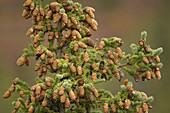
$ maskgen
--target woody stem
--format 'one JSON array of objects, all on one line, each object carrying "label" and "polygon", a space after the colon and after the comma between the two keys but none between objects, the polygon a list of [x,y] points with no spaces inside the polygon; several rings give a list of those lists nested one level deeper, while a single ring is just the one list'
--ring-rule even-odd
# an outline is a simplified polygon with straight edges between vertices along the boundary
[{"label": "woody stem", "polygon": [[[61,21],[57,23],[57,27],[58,35],[57,44],[59,47],[62,39],[62,38],[61,25],[62,27],[61,22]],[[62,54],[62,48],[57,48],[60,50],[57,50],[57,57],[60,58],[61,58]]]},{"label": "woody stem", "polygon": [[118,67],[123,67],[131,65],[128,63],[126,63],[121,65]]}]

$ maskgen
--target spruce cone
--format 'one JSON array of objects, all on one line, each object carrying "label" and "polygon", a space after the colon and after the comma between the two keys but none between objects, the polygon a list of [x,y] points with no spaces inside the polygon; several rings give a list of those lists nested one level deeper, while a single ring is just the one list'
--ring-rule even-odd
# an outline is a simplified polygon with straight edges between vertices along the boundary
[{"label": "spruce cone", "polygon": [[52,84],[50,79],[48,78],[46,78],[45,82],[48,87],[50,87]]},{"label": "spruce cone", "polygon": [[79,86],[79,96],[82,97],[85,95],[85,91],[83,86]]},{"label": "spruce cone", "polygon": [[85,82],[86,81],[82,78],[78,79],[78,84],[81,86],[83,86]]},{"label": "spruce cone", "polygon": [[111,107],[111,111],[114,113],[116,113],[117,109],[116,111],[116,108],[115,104],[112,104]]},{"label": "spruce cone", "polygon": [[159,56],[157,56],[154,58],[157,63],[160,63],[160,59]]},{"label": "spruce cone", "polygon": [[95,82],[97,79],[97,75],[94,71],[92,74],[92,80]]},{"label": "spruce cone", "polygon": [[92,67],[95,71],[98,71],[98,68],[96,64],[94,63],[93,62]]},{"label": "spruce cone", "polygon": [[76,99],[76,97],[73,91],[71,89],[69,92],[69,96],[72,101],[75,101]]},{"label": "spruce cone", "polygon": [[96,101],[93,96],[93,95],[90,94],[88,97],[88,98],[91,102],[95,102]]},{"label": "spruce cone", "polygon": [[78,71],[78,75],[82,75],[83,71],[82,67],[80,66],[78,66],[77,71]]},{"label": "spruce cone", "polygon": [[66,101],[66,97],[64,93],[62,96],[61,94],[60,101],[61,103],[65,103]]},{"label": "spruce cone", "polygon": [[53,92],[53,99],[56,100],[57,100],[58,96],[58,92],[59,91],[55,90]]},{"label": "spruce cone", "polygon": [[28,113],[33,113],[34,109],[33,105],[32,107],[31,105],[28,110]]},{"label": "spruce cone", "polygon": [[105,45],[104,41],[101,41],[99,44],[99,50],[102,50]]},{"label": "spruce cone", "polygon": [[15,86],[16,85],[12,84],[9,90],[11,93],[15,91]]},{"label": "spruce cone", "polygon": [[42,101],[42,106],[45,107],[47,106],[47,100],[48,102],[47,98],[44,98],[43,103]]},{"label": "spruce cone", "polygon": [[124,107],[124,105],[122,101],[119,102],[119,106],[122,110]]},{"label": "spruce cone", "polygon": [[142,58],[144,59],[142,59],[145,64],[149,64],[149,60],[145,57]]},{"label": "spruce cone", "polygon": [[23,98],[25,96],[23,91],[22,90],[19,92],[19,96]]},{"label": "spruce cone", "polygon": [[89,57],[90,57],[88,52],[85,52],[84,55],[84,61],[87,63],[89,61]]},{"label": "spruce cone", "polygon": [[131,102],[129,99],[126,99],[125,102],[125,109],[129,110],[128,109],[130,108]]},{"label": "spruce cone", "polygon": [[65,90],[64,86],[61,86],[59,90],[59,95],[63,95]]},{"label": "spruce cone", "polygon": [[15,105],[15,109],[18,110],[20,108],[21,104],[20,100],[19,102],[18,100]]},{"label": "spruce cone", "polygon": [[17,60],[17,65],[19,66],[23,66],[25,64],[26,58],[22,56]]},{"label": "spruce cone", "polygon": [[81,48],[86,49],[87,47],[87,45],[86,44],[82,42],[78,42],[78,44]]},{"label": "spruce cone", "polygon": [[144,113],[148,113],[149,111],[148,112],[148,107],[147,103],[143,103],[142,108],[144,112]]},{"label": "spruce cone", "polygon": [[116,54],[117,53],[119,58],[122,58],[123,54],[121,48],[118,47],[116,50]]},{"label": "spruce cone", "polygon": [[76,67],[72,65],[70,67],[72,73],[76,73]]},{"label": "spruce cone", "polygon": [[6,91],[4,95],[3,94],[3,98],[9,98],[11,96],[11,92],[10,91]]},{"label": "spruce cone", "polygon": [[70,102],[69,98],[66,98],[65,105],[66,108],[69,108],[70,106]]},{"label": "spruce cone", "polygon": [[104,113],[108,113],[108,108],[109,110],[108,103],[104,103],[103,107],[103,111]]},{"label": "spruce cone", "polygon": [[78,51],[79,47],[79,46],[76,42],[74,45],[74,51]]}]

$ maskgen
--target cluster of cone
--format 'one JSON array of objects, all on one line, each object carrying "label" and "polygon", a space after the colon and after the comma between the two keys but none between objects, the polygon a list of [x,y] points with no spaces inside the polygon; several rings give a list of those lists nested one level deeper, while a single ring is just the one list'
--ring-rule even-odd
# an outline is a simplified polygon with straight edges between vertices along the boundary
[{"label": "cluster of cone", "polygon": [[122,84],[121,87],[122,91],[116,95],[115,96],[113,99],[111,99],[103,104],[103,111],[104,113],[108,113],[109,111],[109,107],[111,112],[115,113],[119,112],[117,113],[131,112],[136,113],[134,112],[141,113],[148,113],[150,108],[151,109],[152,109],[152,105],[151,107],[150,102],[152,102],[154,98],[152,96],[148,97],[144,92],[140,92],[136,90],[133,90],[133,85],[132,83],[127,80],[129,79],[125,79],[123,82],[123,86]]},{"label": "cluster of cone", "polygon": [[[134,52],[134,55],[129,58],[131,60],[131,64],[135,71],[133,76],[134,76],[135,81],[138,82],[140,80],[144,81],[153,79],[157,78],[158,80],[161,79],[161,75],[160,70],[162,68],[163,64],[162,64],[159,56],[163,51],[163,49],[161,47],[157,49],[151,49],[149,45],[146,44],[146,40],[147,34],[146,32],[142,32],[141,37],[141,39],[139,41],[139,45],[133,44],[131,44],[132,51]],[[125,70],[126,71],[132,74],[126,67]]]},{"label": "cluster of cone", "polygon": [[[30,28],[26,34],[28,37],[32,36],[33,38],[34,45],[35,49],[39,45],[40,45],[41,40],[44,39],[44,35],[48,33],[48,41],[56,39],[59,43],[59,46],[62,47],[64,46],[66,42],[71,41],[79,40],[86,36],[87,37],[92,35],[91,31],[90,31],[89,27],[96,31],[97,29],[98,24],[96,20],[93,18],[95,18],[94,14],[95,10],[91,7],[81,8],[81,4],[77,3],[78,2],[74,3],[71,1],[65,1],[61,3],[55,2],[53,2],[46,6],[46,10],[44,10],[38,1],[36,2],[30,1],[32,0],[27,0],[23,5],[25,8],[23,12],[22,16],[27,19],[31,16],[33,21],[34,26]],[[62,40],[59,40],[59,32],[66,32],[62,34]],[[62,24],[59,28],[57,24]]]},{"label": "cluster of cone", "polygon": [[[142,80],[145,81],[146,79],[149,80],[152,79],[150,78],[155,79],[157,77],[159,79],[161,79],[160,66],[161,61],[160,60],[159,56],[143,56],[142,60],[145,65],[147,65],[151,64],[151,66],[150,66],[152,70],[150,71],[149,71],[145,68],[139,68],[137,72],[136,73],[136,77],[135,75],[136,79],[134,80],[139,81],[138,79],[140,75],[140,72],[146,72],[145,76],[142,76]],[[147,54],[150,54],[151,53],[151,49],[144,43],[144,40],[140,40],[139,43],[139,44],[144,50]],[[157,64],[152,63],[155,61]],[[160,51],[162,50],[157,49]]]},{"label": "cluster of cone", "polygon": [[[82,78],[78,79],[76,84],[72,83],[74,82],[70,80],[65,80],[62,83],[58,84],[58,81],[54,80],[58,77],[56,74],[55,78],[51,79],[50,77],[46,77],[45,81],[42,81],[34,85],[30,88],[26,84],[26,83],[17,78],[14,81],[12,85],[9,89],[4,95],[3,97],[5,98],[9,98],[10,97],[12,92],[17,91],[19,92],[19,96],[20,96],[17,101],[13,103],[15,106],[15,110],[12,112],[14,113],[21,109],[24,109],[29,112],[27,113],[31,113],[35,112],[36,104],[36,103],[40,103],[44,109],[47,107],[56,112],[59,112],[59,106],[57,106],[60,102],[61,106],[63,104],[65,108],[70,108],[71,104],[71,103],[82,104],[81,99],[84,99],[89,100],[88,103],[92,103],[96,102],[96,98],[100,97],[99,96],[98,90],[91,84],[87,84],[85,83],[85,79]],[[23,99],[26,95],[27,100],[26,101]],[[29,89],[24,89],[24,87],[26,87]],[[54,106],[56,107],[55,109]]]}]

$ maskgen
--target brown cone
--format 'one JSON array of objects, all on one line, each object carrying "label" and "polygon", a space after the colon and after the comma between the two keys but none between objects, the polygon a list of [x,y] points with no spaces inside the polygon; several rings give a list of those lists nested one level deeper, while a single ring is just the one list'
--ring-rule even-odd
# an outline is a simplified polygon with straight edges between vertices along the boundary
[{"label": "brown cone", "polygon": [[11,96],[11,92],[10,91],[6,91],[4,95],[3,94],[3,98],[9,98]]},{"label": "brown cone", "polygon": [[103,107],[103,111],[104,113],[108,113],[108,108],[109,110],[108,103],[104,103]]},{"label": "brown cone", "polygon": [[70,102],[69,98],[66,98],[65,105],[66,108],[69,108],[70,106]]},{"label": "brown cone", "polygon": [[42,106],[45,107],[47,106],[47,100],[48,102],[47,98],[44,98],[43,103],[42,101]]},{"label": "brown cone", "polygon": [[79,96],[82,97],[85,95],[85,91],[83,86],[79,86]]},{"label": "brown cone", "polygon": [[31,105],[28,110],[28,113],[33,113],[34,109],[33,105],[32,107]]},{"label": "brown cone", "polygon": [[20,108],[21,104],[20,100],[19,102],[18,100],[15,105],[15,109],[18,110]]},{"label": "brown cone", "polygon": [[69,96],[72,101],[75,101],[76,99],[76,97],[73,91],[71,89],[69,92]]}]

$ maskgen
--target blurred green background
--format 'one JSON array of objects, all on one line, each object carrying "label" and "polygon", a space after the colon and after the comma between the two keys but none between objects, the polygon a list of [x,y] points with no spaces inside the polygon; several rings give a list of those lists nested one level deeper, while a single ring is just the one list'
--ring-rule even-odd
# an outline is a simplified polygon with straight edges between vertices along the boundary
[{"label": "blurred green background", "polygon": [[[76,0],[81,2],[83,6],[93,6],[96,10],[96,18],[99,24],[99,28],[97,32],[94,32],[92,38],[110,37],[115,36],[121,37],[124,41],[123,50],[129,53],[129,45],[134,42],[136,44],[139,39],[141,31],[146,30],[148,33],[148,41],[152,48],[156,48],[160,46],[164,47],[164,53],[160,56],[165,67],[161,70],[162,74],[162,78],[160,81],[154,80],[143,82],[135,83],[135,89],[137,89],[145,92],[149,95],[153,95],[155,97],[155,101],[152,103],[153,107],[150,113],[169,113],[170,91],[169,85],[170,83],[170,75],[169,77],[170,70],[168,69],[170,62],[169,58],[170,56],[170,1],[168,0]],[[19,77],[31,85],[35,84],[34,79],[37,75],[37,73],[33,71],[34,64],[35,62],[33,58],[31,60],[31,66],[27,67],[20,67],[16,66],[16,61],[20,56],[23,52],[22,50],[31,42],[29,38],[24,35],[30,26],[31,28],[31,20],[26,20],[21,17],[22,12],[23,8],[22,5],[25,0],[0,0],[0,64],[0,113],[10,113],[13,109],[11,102],[18,96],[16,92],[10,98],[6,100],[2,98],[3,93],[10,87],[12,81],[15,77]],[[116,80],[97,86],[110,90],[115,95],[120,89],[119,87],[120,83]]]}]

